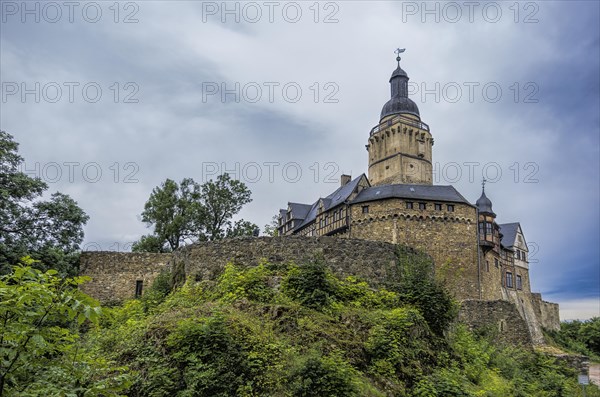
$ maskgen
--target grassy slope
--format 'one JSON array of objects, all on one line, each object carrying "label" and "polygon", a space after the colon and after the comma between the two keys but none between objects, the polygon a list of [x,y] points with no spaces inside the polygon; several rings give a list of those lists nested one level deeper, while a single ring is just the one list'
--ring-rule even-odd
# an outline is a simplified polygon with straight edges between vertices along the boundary
[{"label": "grassy slope", "polygon": [[[87,335],[86,348],[98,355],[130,368],[132,384],[129,396],[441,396],[581,396],[574,372],[542,354],[524,349],[495,346],[486,338],[477,336],[443,318],[443,313],[453,313],[452,304],[439,285],[426,277],[424,268],[405,275],[405,284],[390,285],[389,289],[373,289],[365,282],[351,278],[339,280],[328,271],[326,266],[317,263],[300,266],[264,264],[254,268],[242,269],[229,265],[219,280],[197,283],[190,281],[166,296],[166,281],[163,277],[142,300],[133,300],[111,309],[102,324]],[[594,387],[587,389],[587,396],[600,396]]]}]

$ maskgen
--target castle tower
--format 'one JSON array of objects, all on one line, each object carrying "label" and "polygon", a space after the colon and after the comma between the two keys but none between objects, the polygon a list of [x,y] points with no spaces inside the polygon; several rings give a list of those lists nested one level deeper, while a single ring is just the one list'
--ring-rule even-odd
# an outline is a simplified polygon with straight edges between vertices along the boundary
[{"label": "castle tower", "polygon": [[396,50],[398,64],[389,81],[391,88],[391,98],[383,107],[380,118],[379,124],[370,131],[369,141],[366,146],[369,158],[368,177],[371,185],[400,184],[432,184],[432,153],[433,139],[427,124],[421,122],[418,106],[408,97],[408,75],[400,66],[400,53],[404,52],[404,48]]},{"label": "castle tower", "polygon": [[478,209],[479,217],[478,221],[479,227],[480,244],[484,249],[484,253],[488,248],[498,252],[500,247],[500,241],[499,228],[495,220],[496,214],[493,212],[491,200],[485,195],[485,179],[482,184],[482,193],[480,197],[476,202],[476,206]]}]

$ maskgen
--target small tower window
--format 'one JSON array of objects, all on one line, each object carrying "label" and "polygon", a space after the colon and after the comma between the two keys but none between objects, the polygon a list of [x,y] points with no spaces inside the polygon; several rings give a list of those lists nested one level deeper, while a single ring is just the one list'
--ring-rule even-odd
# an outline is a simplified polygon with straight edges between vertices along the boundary
[{"label": "small tower window", "polygon": [[522,279],[521,275],[517,275],[516,278],[516,286],[518,290],[522,290]]},{"label": "small tower window", "polygon": [[419,203],[419,209],[421,210],[425,210],[426,208],[426,203]]},{"label": "small tower window", "polygon": [[414,203],[412,202],[406,202],[406,209],[413,209]]},{"label": "small tower window", "polygon": [[362,207],[362,213],[364,214],[368,214],[369,212],[369,206],[367,205],[363,206]]},{"label": "small tower window", "polygon": [[137,298],[141,297],[143,290],[143,280],[136,280],[135,294],[135,298]]},{"label": "small tower window", "polygon": [[450,204],[448,204],[447,207],[447,211],[450,212],[454,212],[454,205]]},{"label": "small tower window", "polygon": [[495,259],[495,267],[498,268],[499,268],[499,261],[496,257]]},{"label": "small tower window", "polygon": [[434,204],[436,212],[437,211],[442,211],[442,205],[440,204],[436,204],[438,203]]}]

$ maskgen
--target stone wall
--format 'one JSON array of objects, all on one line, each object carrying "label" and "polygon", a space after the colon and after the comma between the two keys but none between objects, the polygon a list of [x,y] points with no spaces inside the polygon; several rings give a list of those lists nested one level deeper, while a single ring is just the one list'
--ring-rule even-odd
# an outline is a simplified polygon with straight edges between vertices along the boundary
[{"label": "stone wall", "polygon": [[82,252],[80,259],[80,275],[92,277],[91,281],[82,285],[81,290],[103,302],[121,301],[135,296],[137,280],[142,281],[144,289],[150,287],[156,276],[163,270],[169,269],[169,261],[173,255],[169,254],[139,253],[97,252]]},{"label": "stone wall", "polygon": [[[351,275],[361,277],[374,286],[383,285],[398,280],[400,276],[397,264],[397,245],[387,242],[348,238],[287,236],[289,237],[249,237],[197,243],[185,247],[172,254],[93,252],[82,253],[80,261],[81,275],[90,276],[92,281],[81,286],[83,291],[104,302],[118,301],[135,297],[136,281],[142,281],[144,288],[149,287],[157,275],[163,270],[173,271],[178,278],[192,277],[198,280],[217,278],[229,262],[242,266],[255,266],[264,260],[273,263],[294,263],[301,264],[319,257],[325,261],[338,276],[343,277]],[[542,301],[541,295],[503,289],[502,300],[477,300],[477,266],[471,262],[471,246],[460,246],[466,242],[449,240],[457,246],[450,250],[450,265],[446,268],[436,265],[436,271],[451,271],[456,277],[454,290],[463,301],[459,319],[474,328],[494,327],[500,330],[501,340],[511,343],[524,344],[544,344],[541,328],[553,329],[559,328],[558,305]],[[423,221],[410,225],[417,240],[421,244],[412,244],[422,247],[436,248],[446,243],[436,240],[437,227],[433,220]],[[381,220],[383,228],[388,233],[404,233],[400,222],[413,222],[392,217]],[[447,227],[463,228],[465,239],[471,239],[468,223],[456,222]],[[366,225],[376,223],[370,220]],[[466,268],[458,267],[462,263]]]},{"label": "stone wall", "polygon": [[466,300],[461,303],[458,319],[459,321],[468,325],[470,329],[482,331],[496,335],[497,341],[512,345],[518,345],[531,346],[533,341],[530,335],[528,325],[522,317],[514,304],[503,300],[490,301]]},{"label": "stone wall", "polygon": [[559,304],[543,301],[540,293],[530,293],[531,297],[533,306],[537,317],[541,325],[544,329],[557,331],[560,330]]},{"label": "stone wall", "polygon": [[243,266],[255,266],[263,260],[273,263],[302,263],[321,256],[337,275],[342,276],[356,275],[376,284],[398,278],[396,262],[396,246],[390,243],[331,237],[309,237],[289,236],[287,237],[255,237],[239,238],[210,242],[202,242],[186,246],[174,254],[171,264],[174,268],[183,270],[186,276],[191,276],[197,279],[216,279],[228,262]]},{"label": "stone wall", "polygon": [[369,203],[369,212],[364,214],[360,205],[352,206],[350,237],[369,240],[384,241],[410,246],[424,251],[434,259],[436,272],[446,283],[457,299],[480,299],[480,277],[477,261],[478,252],[475,208],[462,204],[455,204],[454,212],[438,211],[433,210],[433,203],[429,202],[426,210],[418,210],[418,200],[413,200],[415,208],[411,210],[406,210],[406,200],[388,199]]}]

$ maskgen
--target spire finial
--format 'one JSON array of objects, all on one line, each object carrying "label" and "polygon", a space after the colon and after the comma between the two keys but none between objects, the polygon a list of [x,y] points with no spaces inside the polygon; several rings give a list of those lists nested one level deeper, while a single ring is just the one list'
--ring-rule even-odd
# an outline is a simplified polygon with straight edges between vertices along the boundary
[{"label": "spire finial", "polygon": [[485,185],[487,181],[484,177],[482,180],[482,191],[485,192]]},{"label": "spire finial", "polygon": [[398,48],[393,52],[397,54],[396,61],[397,59],[398,67],[400,66],[399,63],[401,59],[400,54],[404,52],[405,52],[405,48]]}]

